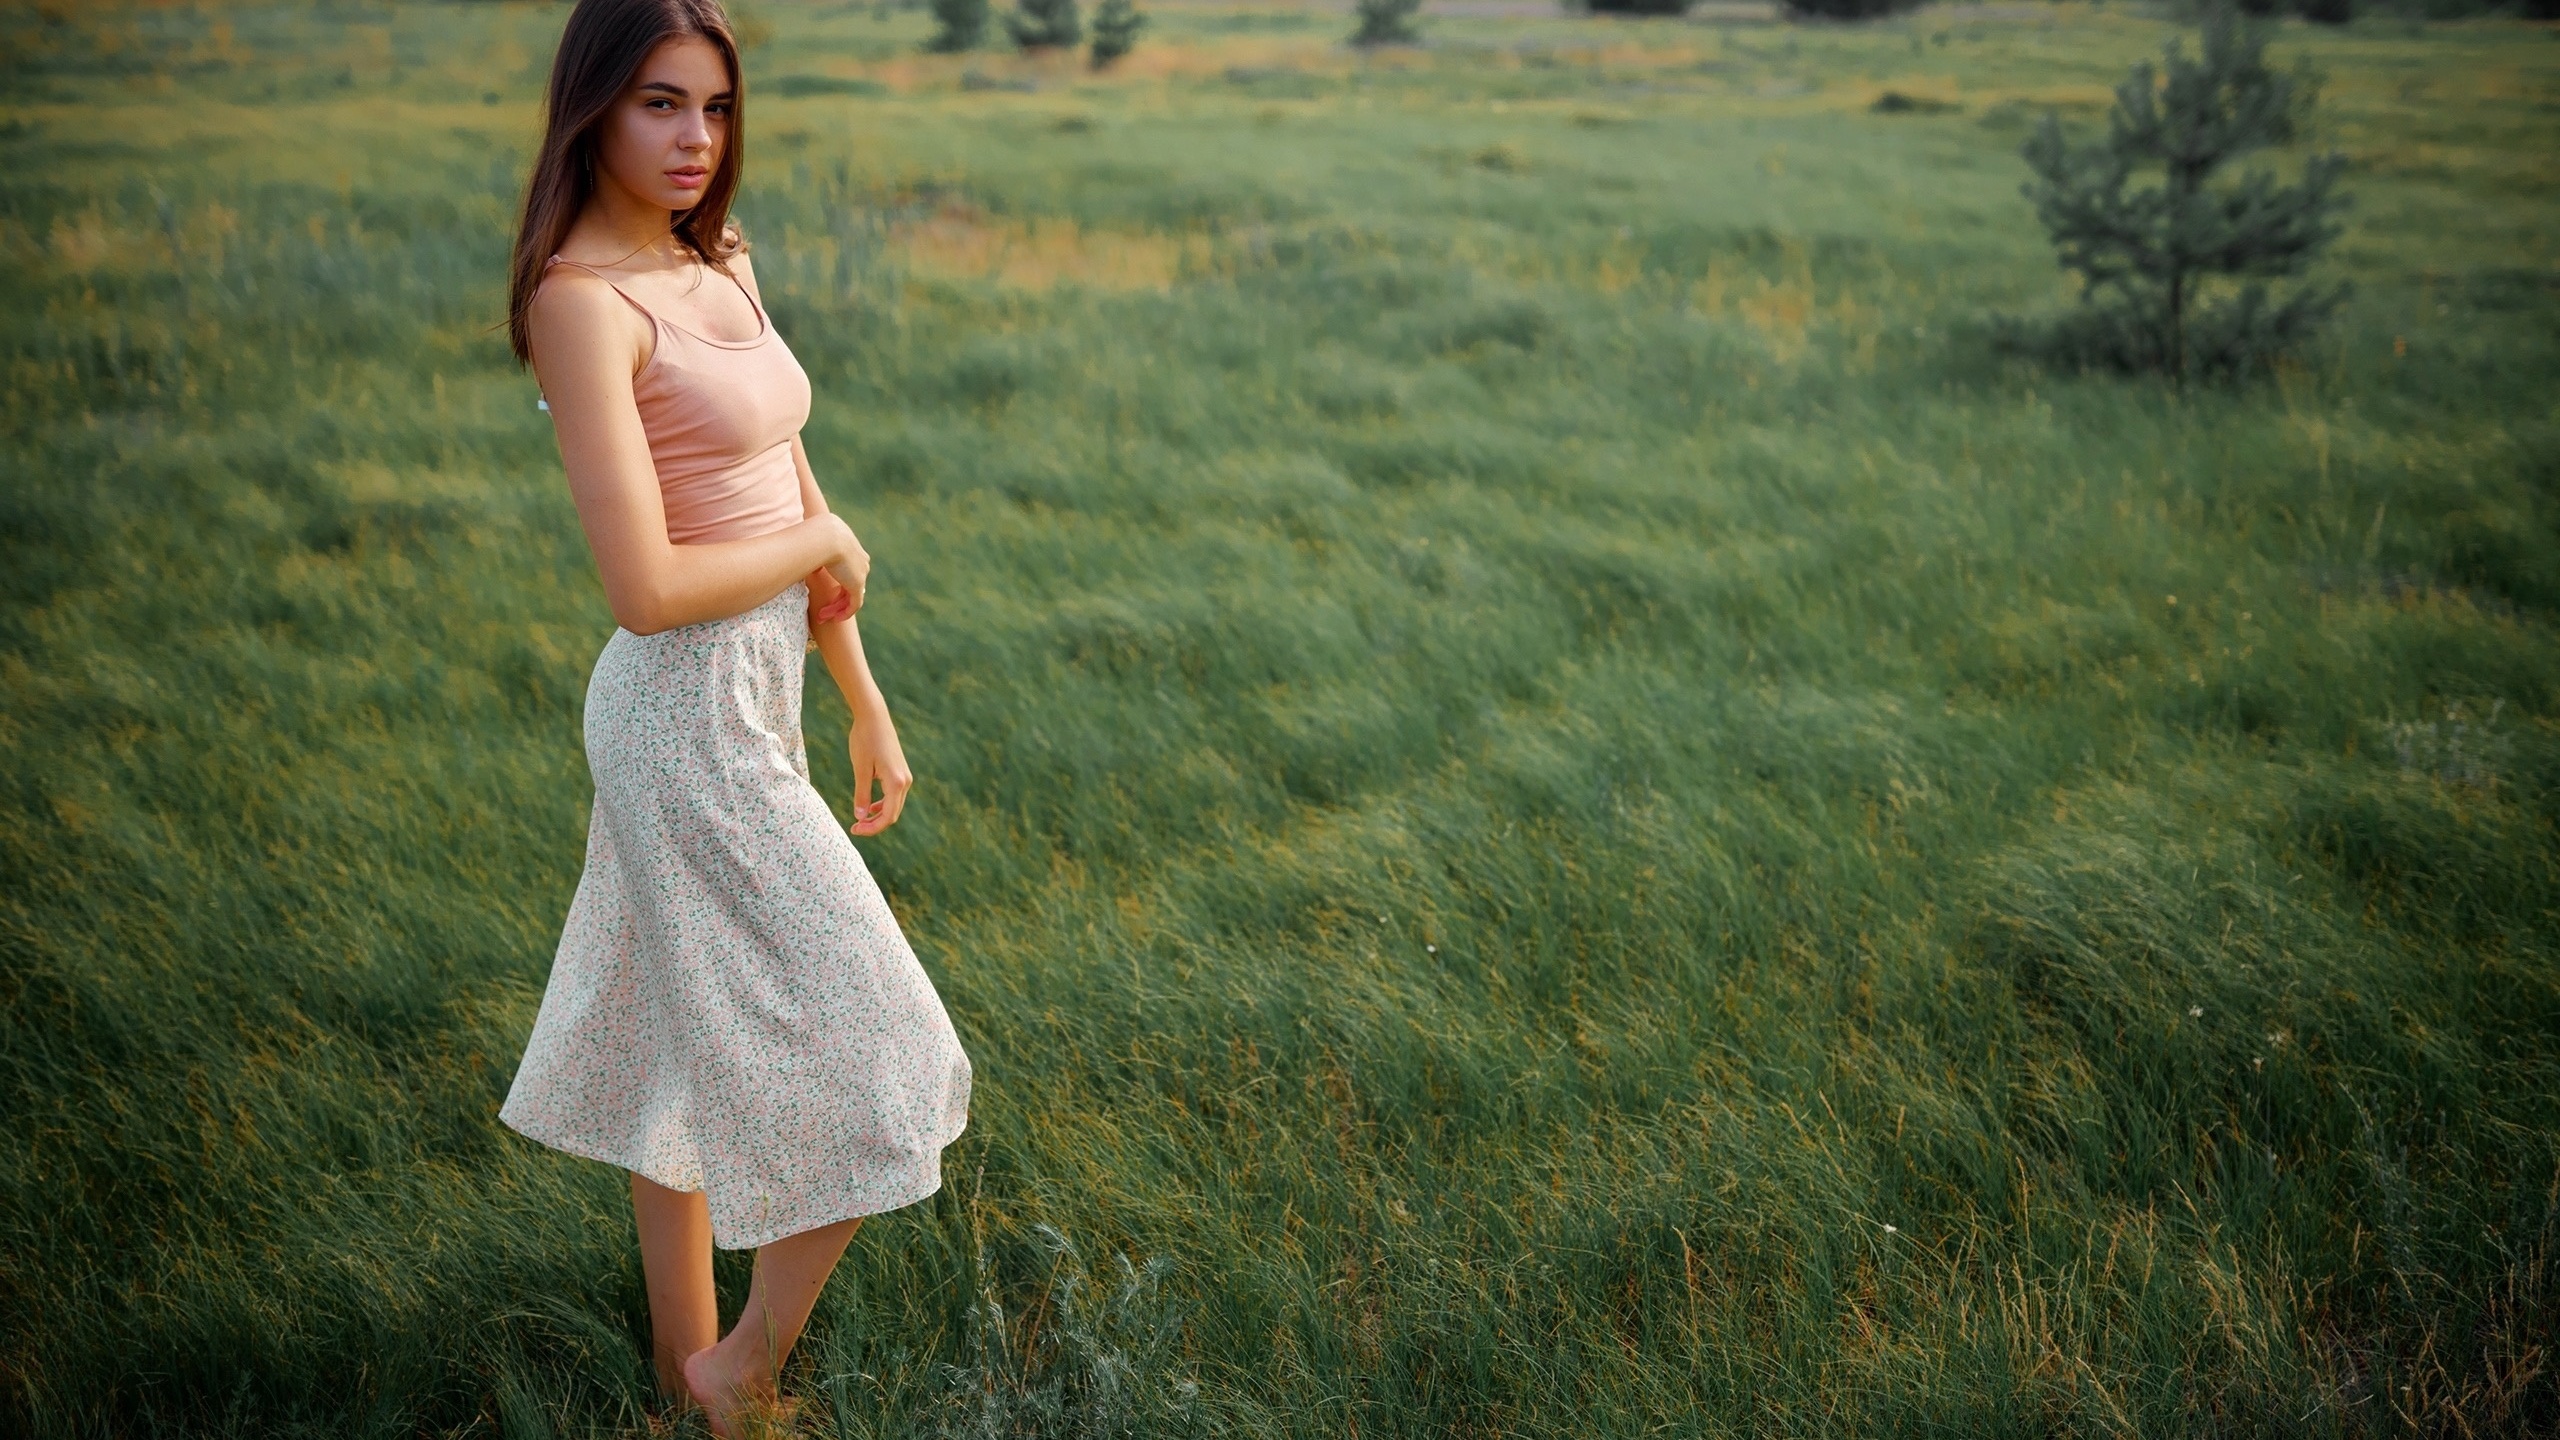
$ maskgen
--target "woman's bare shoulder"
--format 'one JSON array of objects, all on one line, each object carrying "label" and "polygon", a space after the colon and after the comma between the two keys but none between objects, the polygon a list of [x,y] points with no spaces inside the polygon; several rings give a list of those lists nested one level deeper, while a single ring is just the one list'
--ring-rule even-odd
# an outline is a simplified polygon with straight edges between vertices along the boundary
[{"label": "woman's bare shoulder", "polygon": [[552,267],[536,288],[527,315],[534,350],[561,353],[563,348],[587,351],[606,345],[618,352],[639,344],[632,310],[609,282],[589,271],[565,264]]},{"label": "woman's bare shoulder", "polygon": [[538,328],[546,319],[572,329],[583,329],[600,317],[610,319],[616,309],[628,309],[610,283],[590,270],[561,263],[550,268],[536,286],[530,308],[530,317]]}]

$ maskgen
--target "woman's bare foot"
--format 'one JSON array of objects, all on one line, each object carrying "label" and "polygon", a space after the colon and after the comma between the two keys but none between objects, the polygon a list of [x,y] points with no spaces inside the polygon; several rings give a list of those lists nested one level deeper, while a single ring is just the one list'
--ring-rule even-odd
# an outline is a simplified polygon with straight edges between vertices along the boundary
[{"label": "woman's bare foot", "polygon": [[725,1342],[696,1352],[684,1361],[682,1371],[686,1390],[694,1404],[702,1409],[714,1436],[721,1440],[760,1440],[790,1435],[799,1406],[778,1396],[771,1373],[752,1359],[743,1367],[730,1363]]},{"label": "woman's bare foot", "polygon": [[680,1367],[685,1389],[704,1411],[715,1436],[722,1440],[790,1434],[794,1407],[778,1397],[778,1373],[806,1323],[820,1291],[861,1220],[850,1218],[773,1240],[758,1247],[753,1280],[737,1323],[726,1337],[687,1355]]}]

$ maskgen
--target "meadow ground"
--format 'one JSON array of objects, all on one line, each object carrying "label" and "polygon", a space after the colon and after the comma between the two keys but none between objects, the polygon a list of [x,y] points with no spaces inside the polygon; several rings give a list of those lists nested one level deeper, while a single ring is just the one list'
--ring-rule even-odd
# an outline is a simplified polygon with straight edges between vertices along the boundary
[{"label": "meadow ground", "polygon": [[[810,1434],[1586,1435],[2521,1434],[2560,1428],[2560,412],[2560,35],[2513,22],[2281,32],[2328,80],[2312,136],[2351,155],[2350,308],[2299,364],[2227,392],[2039,372],[1986,354],[1979,318],[2066,297],[2023,199],[2017,141],[2048,105],[2085,124],[2170,22],[2129,7],[1935,11],[1869,28],[1585,20],[1488,8],[1430,21],[1424,49],[1355,56],[1339,10],[1164,5],[1127,65],[921,55],[918,11],[759,4],[750,10],[749,229],[779,325],[814,376],[813,459],[880,564],[864,626],[920,781],[904,823],[865,847],[978,1061],[977,1109],[937,1200],[865,1226],[792,1372]],[[491,326],[556,6],[21,9],[0,17],[0,368],[0,1428],[44,1435],[546,1435],[642,1429],[644,1300],[619,1176],[523,1143],[495,1123],[582,855],[584,675],[610,629],[533,391]],[[844,806],[843,709],[819,677],[809,713],[818,780]]]}]

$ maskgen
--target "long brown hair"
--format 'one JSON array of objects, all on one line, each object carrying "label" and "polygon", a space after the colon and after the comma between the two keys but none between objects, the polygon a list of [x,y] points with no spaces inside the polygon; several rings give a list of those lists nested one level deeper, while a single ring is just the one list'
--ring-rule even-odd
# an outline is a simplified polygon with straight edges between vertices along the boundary
[{"label": "long brown hair", "polygon": [[731,26],[718,0],[579,0],[567,21],[554,58],[547,94],[545,133],[528,181],[512,263],[509,323],[511,347],[520,363],[529,363],[529,312],[547,260],[555,254],[595,190],[595,129],[650,53],[665,40],[687,36],[704,38],[720,51],[730,75],[730,111],[720,157],[697,203],[673,218],[671,233],[705,263],[722,271],[744,243],[727,218],[742,165],[744,79]]}]

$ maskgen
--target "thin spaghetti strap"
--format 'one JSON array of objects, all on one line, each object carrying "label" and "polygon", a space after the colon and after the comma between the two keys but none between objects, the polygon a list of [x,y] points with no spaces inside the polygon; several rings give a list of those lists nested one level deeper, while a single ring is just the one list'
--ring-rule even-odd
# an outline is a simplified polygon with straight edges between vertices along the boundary
[{"label": "thin spaghetti strap", "polygon": [[752,292],[748,290],[743,281],[735,273],[724,266],[723,273],[728,275],[744,297],[749,301],[752,311],[757,315],[759,324],[759,336],[769,327],[769,322]]},{"label": "thin spaghetti strap", "polygon": [[567,259],[555,253],[546,263],[545,270],[554,265],[564,265],[584,270],[602,280],[619,296],[652,323],[653,331],[659,324],[659,318],[643,304],[631,296],[596,267],[585,263]]}]

